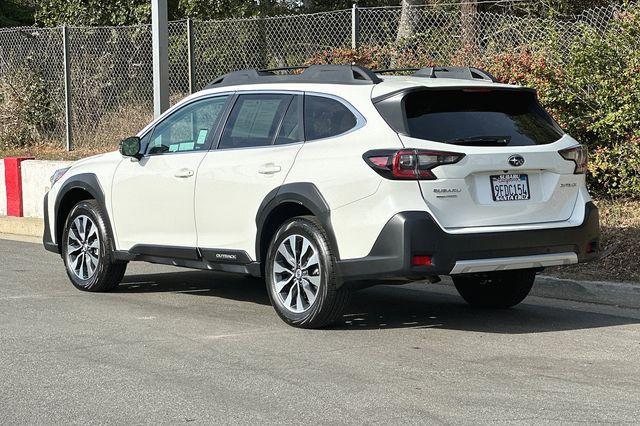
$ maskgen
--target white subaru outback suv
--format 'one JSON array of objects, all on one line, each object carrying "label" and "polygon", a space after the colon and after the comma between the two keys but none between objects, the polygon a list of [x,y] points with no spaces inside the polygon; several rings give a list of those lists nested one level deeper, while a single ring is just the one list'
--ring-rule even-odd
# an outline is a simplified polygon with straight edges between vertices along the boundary
[{"label": "white subaru outback suv", "polygon": [[593,259],[598,254],[599,218],[585,185],[586,151],[578,142],[563,132],[539,104],[534,90],[495,82],[491,75],[476,68],[425,68],[405,77],[355,66],[317,65],[297,75],[251,70],[229,73],[171,108],[136,135],[121,142],[119,151],[77,161],[70,168],[56,172],[45,200],[45,248],[61,255],[71,282],[82,291],[108,291],[120,284],[128,261],[143,261],[264,277],[273,306],[283,320],[296,327],[322,327],[338,319],[353,289],[379,283],[421,279],[436,281],[440,275],[450,275],[462,297],[473,306],[510,307],[522,301],[531,289],[536,273],[545,267],[572,264]]}]

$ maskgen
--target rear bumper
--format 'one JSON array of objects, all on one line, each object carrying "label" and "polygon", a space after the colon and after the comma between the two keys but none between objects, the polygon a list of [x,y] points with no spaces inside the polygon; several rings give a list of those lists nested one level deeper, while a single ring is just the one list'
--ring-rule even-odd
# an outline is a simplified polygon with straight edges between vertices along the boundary
[{"label": "rear bumper", "polygon": [[[537,268],[590,261],[598,256],[600,231],[598,209],[591,201],[585,205],[584,221],[579,225],[572,227],[517,231],[464,234],[450,234],[445,232],[427,212],[413,211],[398,213],[387,222],[377,239],[369,255],[363,258],[344,260],[338,263],[344,281],[398,277],[422,277],[432,275],[446,275],[506,269]],[[411,260],[414,255],[430,256],[432,264],[428,266],[411,266]]]}]

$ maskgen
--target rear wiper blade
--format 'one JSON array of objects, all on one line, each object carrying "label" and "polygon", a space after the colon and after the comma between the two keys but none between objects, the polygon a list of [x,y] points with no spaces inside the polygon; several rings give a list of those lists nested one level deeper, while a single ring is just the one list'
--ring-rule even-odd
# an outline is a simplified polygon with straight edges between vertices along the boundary
[{"label": "rear wiper blade", "polygon": [[483,145],[488,144],[503,145],[507,145],[511,140],[511,136],[473,136],[471,137],[458,138],[450,139],[445,141],[446,143],[455,144],[466,144],[471,145],[476,144]]}]

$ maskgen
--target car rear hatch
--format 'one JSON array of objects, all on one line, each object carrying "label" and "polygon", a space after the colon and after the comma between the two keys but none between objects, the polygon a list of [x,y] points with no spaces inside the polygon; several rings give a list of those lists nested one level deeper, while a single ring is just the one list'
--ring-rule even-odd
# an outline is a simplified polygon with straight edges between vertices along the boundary
[{"label": "car rear hatch", "polygon": [[404,92],[373,102],[389,124],[397,130],[404,147],[412,149],[451,152],[465,155],[460,161],[435,167],[432,171],[436,179],[418,180],[423,197],[430,210],[445,228],[517,225],[567,220],[572,213],[584,175],[574,174],[575,164],[560,155],[558,150],[578,144],[564,133],[539,104],[534,91],[520,88],[488,88],[474,87],[421,88]]}]

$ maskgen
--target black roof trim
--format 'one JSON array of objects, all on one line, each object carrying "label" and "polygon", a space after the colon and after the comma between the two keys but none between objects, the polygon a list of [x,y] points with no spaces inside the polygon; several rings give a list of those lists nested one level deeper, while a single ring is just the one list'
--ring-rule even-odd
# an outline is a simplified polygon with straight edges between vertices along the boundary
[{"label": "black roof trim", "polygon": [[387,68],[385,69],[377,69],[372,71],[376,74],[386,74],[400,72],[415,72],[420,70],[420,68]]},{"label": "black roof trim", "polygon": [[[308,67],[294,67],[278,68],[267,70],[262,70],[250,69],[232,72],[219,77],[209,84],[206,88],[215,88],[235,85],[252,84],[277,83],[319,83],[342,84],[376,84],[382,81],[377,75],[367,68],[355,65],[312,65]],[[273,71],[287,71],[304,68],[305,70],[299,74],[291,74],[277,75]]]}]

